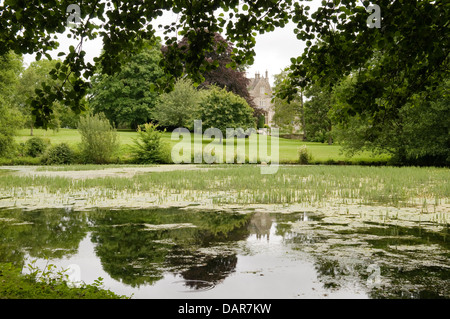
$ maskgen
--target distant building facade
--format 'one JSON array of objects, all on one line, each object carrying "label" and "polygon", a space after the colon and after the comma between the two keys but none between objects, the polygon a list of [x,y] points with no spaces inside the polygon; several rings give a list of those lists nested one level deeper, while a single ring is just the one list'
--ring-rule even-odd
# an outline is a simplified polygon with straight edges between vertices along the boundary
[{"label": "distant building facade", "polygon": [[260,75],[259,73],[255,73],[255,78],[249,78],[250,82],[249,87],[249,92],[256,106],[262,110],[265,116],[265,122],[269,127],[273,126],[273,120],[274,112],[271,100],[272,100],[272,89],[269,80],[268,75],[268,71],[265,72],[265,77]]}]

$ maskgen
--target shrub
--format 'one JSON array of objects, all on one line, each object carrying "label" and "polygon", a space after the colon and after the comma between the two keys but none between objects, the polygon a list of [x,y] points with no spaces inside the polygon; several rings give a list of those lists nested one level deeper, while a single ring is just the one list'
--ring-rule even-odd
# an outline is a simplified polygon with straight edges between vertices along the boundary
[{"label": "shrub", "polygon": [[302,164],[307,164],[311,162],[312,158],[312,156],[307,148],[307,146],[306,145],[302,145],[298,150],[298,155],[299,163]]},{"label": "shrub", "polygon": [[260,129],[264,128],[265,124],[265,117],[266,116],[262,115],[258,117],[257,126],[258,129]]},{"label": "shrub", "polygon": [[151,164],[160,163],[170,163],[170,150],[167,144],[161,140],[162,132],[157,131],[158,125],[149,124],[145,124],[143,129],[139,128],[138,130],[139,138],[134,140],[135,146],[131,149],[136,162],[139,163]]},{"label": "shrub", "polygon": [[115,154],[119,147],[118,135],[115,129],[110,124],[103,113],[99,114],[93,115],[88,115],[81,117],[78,125],[78,129],[81,135],[81,152],[86,162],[100,164],[104,164],[110,162],[112,156]]},{"label": "shrub", "polygon": [[209,128],[218,128],[224,135],[227,128],[241,128],[245,130],[252,128],[256,129],[256,121],[253,115],[253,110],[243,98],[225,90],[213,87],[206,92],[199,105],[199,116],[203,122],[203,129],[205,130]]},{"label": "shrub", "polygon": [[194,87],[191,80],[187,79],[180,79],[175,83],[174,90],[168,93],[162,94],[159,98],[152,113],[154,119],[161,125],[165,127],[171,127],[176,128],[185,127],[189,129],[192,129],[194,121],[194,115],[197,110],[200,98],[201,98],[201,92]]},{"label": "shrub", "polygon": [[25,148],[24,146],[26,156],[35,157],[37,157],[43,154],[44,154],[45,151],[49,143],[47,142],[43,139],[39,137],[32,137],[25,142]]},{"label": "shrub", "polygon": [[42,159],[42,163],[45,164],[49,165],[56,164],[73,164],[75,161],[75,155],[73,150],[65,143],[61,143],[61,144],[56,145],[49,148],[45,154]]},{"label": "shrub", "polygon": [[12,136],[4,135],[0,132],[0,156],[6,156],[12,149],[13,144],[14,140],[13,140]]},{"label": "shrub", "polygon": [[22,274],[22,269],[10,263],[0,263],[0,275],[2,279],[0,282],[0,299],[128,299],[127,296],[118,295],[111,291],[103,288],[102,277],[95,280],[93,284],[88,284],[82,283],[78,286],[72,286],[68,280],[68,275],[65,270],[58,271],[55,265],[50,265],[44,269],[33,268],[33,263],[28,265],[28,268],[34,272],[27,274]]},{"label": "shrub", "polygon": [[41,165],[42,163],[42,159],[40,158],[26,157],[17,156],[19,157],[7,158],[0,158],[0,166],[3,165]]}]

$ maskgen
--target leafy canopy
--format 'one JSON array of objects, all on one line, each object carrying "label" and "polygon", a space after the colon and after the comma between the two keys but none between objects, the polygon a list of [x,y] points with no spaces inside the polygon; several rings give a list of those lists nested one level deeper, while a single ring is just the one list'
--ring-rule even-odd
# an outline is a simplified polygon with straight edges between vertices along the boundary
[{"label": "leafy canopy", "polygon": [[[201,74],[204,78],[198,86],[198,88],[206,88],[212,85],[223,88],[244,98],[251,107],[255,109],[255,113],[261,113],[254,103],[253,99],[250,95],[248,88],[250,80],[246,78],[245,71],[244,72],[245,66],[236,64],[234,60],[233,53],[234,46],[232,42],[226,41],[220,34],[216,33],[214,35],[214,45],[213,50],[205,53],[205,62],[211,64],[211,68]],[[187,37],[183,37],[176,45],[187,54],[189,53],[190,49],[189,41]],[[165,55],[171,54],[171,46],[166,46],[162,48]]]},{"label": "leafy canopy", "polygon": [[104,113],[109,120],[117,127],[122,125],[135,129],[140,125],[148,122],[153,119],[152,112],[155,106],[157,97],[157,92],[151,90],[162,77],[163,73],[159,65],[162,58],[159,44],[152,45],[148,43],[140,52],[132,56],[127,64],[123,66],[119,72],[113,75],[102,74],[100,70],[93,78],[93,88],[89,91],[90,95],[90,107],[94,113]]},{"label": "leafy canopy", "polygon": [[[69,52],[61,52],[59,56],[64,57],[63,63],[55,67],[52,77],[63,79],[68,90],[57,89],[44,85],[33,103],[37,123],[46,126],[52,113],[51,103],[56,100],[63,101],[75,111],[80,113],[84,108],[80,102],[90,87],[89,79],[95,74],[96,67],[85,60],[86,53],[83,49],[83,40],[102,37],[104,53],[95,61],[101,65],[102,73],[112,75],[121,69],[133,55],[139,52],[148,40],[154,39],[157,27],[151,23],[165,12],[170,11],[178,15],[177,21],[164,26],[164,40],[166,45],[176,44],[178,35],[187,37],[191,49],[186,53],[174,45],[162,65],[168,76],[158,84],[161,89],[171,90],[175,79],[189,73],[196,83],[202,83],[202,74],[215,64],[205,60],[205,52],[210,52],[214,48],[214,33],[225,33],[227,38],[237,45],[233,52],[237,64],[252,63],[254,55],[255,33],[273,30],[275,26],[284,26],[289,20],[288,8],[292,1],[278,1],[200,0],[196,1],[182,0],[126,1],[122,0],[112,1],[87,0],[80,3],[81,21],[77,28],[70,29],[70,36],[79,40],[79,45],[70,47]],[[43,55],[51,58],[49,52],[59,47],[56,34],[66,32],[68,16],[66,10],[70,2],[54,0],[19,1],[15,0],[4,0],[0,6],[0,56],[5,55],[11,50],[19,54],[29,54],[36,53],[38,61]],[[70,74],[75,75],[75,80],[69,81]]]},{"label": "leafy canopy", "polygon": [[[164,43],[171,48],[161,64],[166,75],[156,86],[161,90],[171,90],[176,79],[188,74],[197,83],[202,83],[205,72],[216,68],[218,63],[204,58],[215,49],[214,34],[222,34],[235,45],[231,66],[253,64],[255,37],[258,33],[269,32],[292,21],[297,25],[295,32],[299,40],[306,41],[307,47],[301,56],[292,58],[290,79],[278,93],[283,97],[293,97],[298,89],[316,83],[329,88],[344,77],[364,69],[365,75],[358,77],[351,103],[342,113],[341,122],[368,109],[366,115],[379,122],[388,117],[397,117],[399,108],[419,92],[429,92],[428,87],[435,88],[448,74],[450,40],[448,36],[450,4],[447,0],[380,0],[376,2],[381,9],[381,28],[369,28],[366,20],[371,15],[365,10],[371,2],[367,0],[324,0],[316,12],[311,12],[308,1],[198,0],[111,1],[87,0],[81,3],[81,24],[70,30],[71,36],[80,40],[78,47],[71,46],[69,52],[60,52],[64,62],[55,67],[52,77],[63,79],[67,89],[63,90],[44,85],[32,105],[38,124],[46,125],[50,119],[53,101],[61,100],[77,112],[83,111],[81,100],[89,88],[89,79],[95,72],[95,66],[85,61],[84,40],[99,37],[103,39],[104,53],[95,61],[101,65],[102,73],[112,75],[122,68],[133,55],[140,51],[147,41],[155,39],[157,27],[164,30]],[[0,57],[12,50],[19,54],[36,53],[38,59],[59,47],[54,34],[65,32],[67,23],[67,1],[47,0],[26,1],[4,0],[0,6]],[[165,12],[179,14],[176,22],[155,27],[152,23]],[[176,45],[179,36],[186,38],[190,48],[187,52]],[[68,79],[72,73],[75,79]]]},{"label": "leafy canopy", "polygon": [[17,90],[20,79],[20,74],[23,70],[22,63],[22,58],[13,53],[10,52],[4,56],[0,56],[0,156],[11,155],[13,149],[14,141],[13,137],[16,130],[22,126],[23,122],[23,118],[16,105]]},{"label": "leafy canopy", "polygon": [[368,14],[366,10],[371,1],[334,0],[336,1],[322,1],[322,5],[315,13],[309,14],[308,8],[298,3],[294,4],[293,22],[297,23],[296,31],[298,39],[306,41],[307,48],[301,56],[292,59],[290,79],[280,94],[284,96],[293,96],[299,87],[306,87],[317,82],[321,87],[332,89],[337,82],[352,74],[357,75],[356,83],[347,108],[343,109],[340,121],[344,122],[350,117],[367,111],[367,115],[377,122],[389,117],[395,117],[399,108],[407,102],[415,93],[428,91],[428,87],[435,87],[448,76],[449,64],[450,41],[448,35],[449,27],[450,5],[446,0],[414,0],[410,1],[390,0],[376,1],[381,10],[381,28],[369,28],[367,24]]},{"label": "leafy canopy", "polygon": [[159,96],[158,100],[152,113],[153,117],[161,126],[173,128],[179,128],[184,127],[189,129],[193,128],[195,114],[198,110],[198,106],[203,94],[203,92],[196,89],[193,85],[192,81],[188,79],[180,79],[175,83],[174,90],[168,93],[165,93]]},{"label": "leafy canopy", "polygon": [[198,119],[199,117],[202,121],[203,129],[214,128],[219,129],[224,136],[227,128],[231,128],[236,129],[240,128],[244,130],[251,129],[256,127],[256,121],[253,115],[253,110],[242,97],[237,96],[233,93],[229,92],[224,89],[220,89],[216,87],[212,87],[206,94],[204,98],[200,102]]}]

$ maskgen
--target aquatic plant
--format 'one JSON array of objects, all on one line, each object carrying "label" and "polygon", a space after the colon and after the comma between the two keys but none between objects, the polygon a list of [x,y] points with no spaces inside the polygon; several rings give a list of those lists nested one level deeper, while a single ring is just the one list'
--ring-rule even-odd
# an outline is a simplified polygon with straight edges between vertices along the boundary
[{"label": "aquatic plant", "polygon": [[20,176],[12,174],[0,174],[0,197],[12,197],[18,200],[47,193],[57,195],[62,198],[89,198],[91,202],[105,198],[128,198],[131,202],[137,198],[152,198],[160,203],[167,203],[174,200],[187,201],[195,201],[210,197],[213,204],[290,204],[299,203],[319,205],[328,203],[369,205],[376,204],[397,207],[415,206],[426,212],[433,212],[437,206],[448,204],[450,196],[450,170],[443,168],[335,166],[282,166],[276,175],[261,175],[259,167],[250,165],[209,165],[196,170],[160,171],[141,173],[126,177],[106,176],[98,178],[75,179],[56,176]]}]

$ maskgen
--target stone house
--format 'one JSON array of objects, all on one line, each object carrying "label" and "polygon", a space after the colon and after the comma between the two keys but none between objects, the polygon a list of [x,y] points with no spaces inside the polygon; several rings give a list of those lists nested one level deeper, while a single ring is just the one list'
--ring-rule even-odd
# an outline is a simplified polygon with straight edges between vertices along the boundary
[{"label": "stone house", "polygon": [[268,75],[268,71],[265,72],[265,77],[260,75],[259,73],[255,73],[255,78],[250,78],[249,91],[250,95],[252,98],[256,106],[263,110],[265,117],[266,124],[270,127],[273,125],[272,119],[273,121],[274,111],[272,105],[272,89],[270,84]]}]

